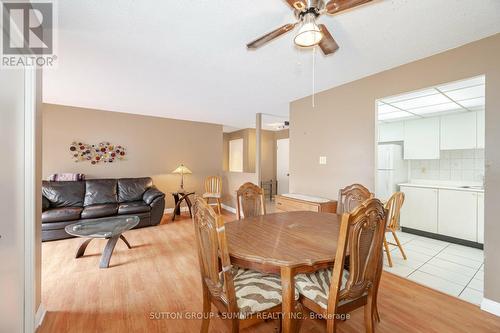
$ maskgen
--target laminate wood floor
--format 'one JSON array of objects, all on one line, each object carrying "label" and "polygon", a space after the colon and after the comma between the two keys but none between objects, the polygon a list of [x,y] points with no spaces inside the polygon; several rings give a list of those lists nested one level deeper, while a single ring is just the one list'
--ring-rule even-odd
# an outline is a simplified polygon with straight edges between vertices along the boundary
[{"label": "laminate wood floor", "polygon": [[[170,217],[166,216],[160,226],[128,231],[126,236],[133,248],[129,250],[122,241],[118,243],[108,269],[99,269],[99,260],[106,241],[94,240],[89,246],[84,257],[75,260],[74,255],[82,239],[73,239],[42,243],[42,301],[47,313],[39,332],[199,332],[200,320],[187,318],[202,309],[201,285],[192,224],[188,217],[184,217],[173,223],[166,223]],[[376,331],[396,333],[402,332],[443,333],[500,332],[500,318],[482,311],[477,306],[433,290],[384,271],[380,288],[379,305],[382,321],[376,325]],[[347,333],[364,332],[363,313],[361,309],[353,312],[350,319],[339,324],[338,332]],[[243,332],[274,333],[278,326],[277,321],[269,321],[243,330]],[[323,321],[308,319],[303,323],[301,332],[324,332],[325,326]],[[212,319],[210,332],[229,332],[221,319]],[[234,220],[234,215],[225,213],[226,220]]]}]

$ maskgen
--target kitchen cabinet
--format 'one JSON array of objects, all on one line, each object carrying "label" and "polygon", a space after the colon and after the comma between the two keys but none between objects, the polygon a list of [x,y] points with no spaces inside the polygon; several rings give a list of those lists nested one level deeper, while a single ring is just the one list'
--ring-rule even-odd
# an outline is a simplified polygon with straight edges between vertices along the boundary
[{"label": "kitchen cabinet", "polygon": [[484,244],[484,193],[478,193],[477,200],[477,242],[483,244]]},{"label": "kitchen cabinet", "polygon": [[485,147],[485,111],[478,111],[477,113],[476,111],[477,121],[477,148],[481,148],[484,149]]},{"label": "kitchen cabinet", "polygon": [[405,201],[401,209],[401,213],[400,222],[401,226],[413,229],[436,233],[438,232],[438,190],[431,188],[425,188],[401,186],[401,190],[405,195]]},{"label": "kitchen cabinet", "polygon": [[378,128],[378,136],[379,142],[387,142],[404,141],[404,122],[400,121],[401,122],[379,123]]},{"label": "kitchen cabinet", "polygon": [[477,208],[478,193],[476,192],[439,189],[438,225],[438,233],[444,235],[456,238],[477,242],[477,218],[478,206]]},{"label": "kitchen cabinet", "polygon": [[439,116],[434,118],[430,118],[407,121],[404,122],[404,159],[440,159],[440,120]]},{"label": "kitchen cabinet", "polygon": [[458,114],[450,115],[441,117],[440,126],[440,144],[441,150],[476,149],[477,132],[476,119],[476,112],[464,112]]}]

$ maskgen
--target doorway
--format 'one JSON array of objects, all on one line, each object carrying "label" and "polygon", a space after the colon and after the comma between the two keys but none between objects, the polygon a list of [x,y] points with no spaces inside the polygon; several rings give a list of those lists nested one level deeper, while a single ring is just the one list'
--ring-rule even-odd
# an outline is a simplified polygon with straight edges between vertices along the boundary
[{"label": "doorway", "polygon": [[[396,192],[401,192],[404,196],[395,238],[390,233],[386,235],[388,244],[384,258],[384,270],[477,305],[483,300],[484,258],[483,250],[484,242],[485,117],[485,76],[479,76],[468,79],[444,84],[396,96],[384,97],[376,102],[377,113],[376,168],[376,196],[385,201]],[[402,246],[401,250],[396,246],[399,242]]]},{"label": "doorway", "polygon": [[277,140],[277,159],[276,163],[277,171],[276,170],[277,178],[277,193],[281,195],[281,194],[285,194],[289,192],[289,138],[281,139]]}]

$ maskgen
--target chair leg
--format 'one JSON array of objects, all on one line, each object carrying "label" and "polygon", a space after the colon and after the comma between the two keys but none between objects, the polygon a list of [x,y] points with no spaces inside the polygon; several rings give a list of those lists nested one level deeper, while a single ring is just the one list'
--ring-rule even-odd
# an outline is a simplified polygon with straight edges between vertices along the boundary
[{"label": "chair leg", "polygon": [[327,327],[326,332],[329,333],[335,333],[336,331],[336,319],[334,318],[330,318],[328,319],[327,320]]},{"label": "chair leg", "polygon": [[401,252],[402,255],[405,260],[407,259],[407,257],[399,240],[397,236],[395,231],[391,229],[391,231],[396,242],[398,247]]},{"label": "chair leg", "polygon": [[218,212],[220,216],[221,214],[221,203],[219,198],[217,198],[217,202]]},{"label": "chair leg", "polygon": [[386,240],[385,235],[384,236],[384,247],[387,255],[388,261],[390,267],[393,267],[392,259],[391,256],[388,244]]},{"label": "chair leg", "polygon": [[211,311],[211,302],[208,288],[205,286],[203,286],[203,313],[202,324],[200,332],[203,333],[208,333],[210,321]]},{"label": "chair leg", "polygon": [[294,319],[295,321],[294,325],[295,333],[296,333],[300,332],[304,319],[304,308],[301,303],[297,302],[295,306],[295,312],[301,315],[297,317],[299,318]]},{"label": "chair leg", "polygon": [[375,303],[374,306],[374,314],[373,312],[374,320],[375,320],[380,323],[381,319],[380,320],[380,315],[379,315],[377,303]]},{"label": "chair leg", "polygon": [[239,320],[238,318],[234,318],[232,319],[231,320],[231,332],[234,333],[239,333]]},{"label": "chair leg", "polygon": [[368,293],[368,297],[367,302],[365,306],[364,313],[364,317],[365,323],[366,333],[373,333],[374,331],[374,315],[373,311],[374,311],[373,293],[371,291]]}]

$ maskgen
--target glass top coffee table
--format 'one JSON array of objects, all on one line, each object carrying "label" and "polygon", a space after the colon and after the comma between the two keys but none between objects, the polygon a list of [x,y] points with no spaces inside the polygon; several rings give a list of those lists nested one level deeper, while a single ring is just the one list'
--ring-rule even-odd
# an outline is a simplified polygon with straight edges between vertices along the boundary
[{"label": "glass top coffee table", "polygon": [[116,216],[114,217],[104,218],[96,220],[88,220],[69,225],[64,228],[66,232],[71,235],[84,238],[88,238],[81,244],[74,258],[79,258],[83,256],[86,248],[91,241],[96,238],[103,238],[108,240],[101,258],[100,264],[100,268],[108,268],[113,251],[118,239],[121,239],[130,250],[132,248],[122,233],[135,227],[139,222],[139,217],[135,216]]}]

